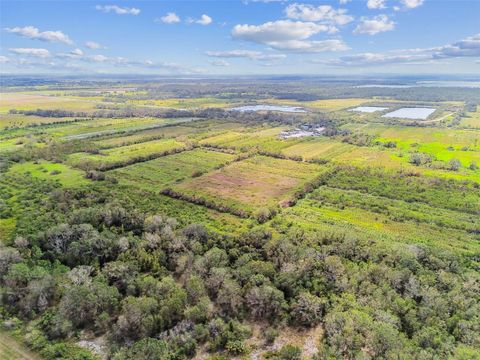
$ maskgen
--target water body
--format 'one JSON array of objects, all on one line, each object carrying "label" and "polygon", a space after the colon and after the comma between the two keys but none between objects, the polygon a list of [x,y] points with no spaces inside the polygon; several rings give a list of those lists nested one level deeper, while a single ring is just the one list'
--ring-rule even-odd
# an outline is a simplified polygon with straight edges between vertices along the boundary
[{"label": "water body", "polygon": [[372,113],[374,112],[387,110],[389,108],[385,107],[377,107],[361,106],[349,110],[347,111],[356,112]]},{"label": "water body", "polygon": [[427,87],[449,87],[472,88],[480,88],[480,81],[468,81],[446,80],[436,80],[432,81],[418,81],[414,83],[410,84],[366,84],[362,85],[354,86],[354,88],[400,88]]},{"label": "water body", "polygon": [[432,114],[436,109],[432,108],[402,108],[386,114],[381,117],[391,118],[395,118],[416,119],[425,120],[428,116]]},{"label": "water body", "polygon": [[356,88],[410,88],[415,86],[413,85],[403,85],[385,84],[367,84],[363,85],[353,86]]},{"label": "water body", "polygon": [[268,111],[275,111],[293,113],[303,113],[307,112],[302,108],[300,107],[286,106],[266,105],[250,105],[246,106],[243,106],[231,108],[230,110],[244,112]]},{"label": "water body", "polygon": [[417,82],[417,86],[426,87],[451,87],[472,88],[480,88],[480,81],[461,81],[448,80],[444,81],[423,81]]}]

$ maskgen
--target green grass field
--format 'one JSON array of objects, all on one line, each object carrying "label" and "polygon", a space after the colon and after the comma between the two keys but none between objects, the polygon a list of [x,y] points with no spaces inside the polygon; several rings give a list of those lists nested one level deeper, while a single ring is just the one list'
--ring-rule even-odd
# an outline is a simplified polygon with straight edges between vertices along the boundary
[{"label": "green grass field", "polygon": [[160,139],[132,145],[118,147],[110,149],[104,150],[99,154],[77,153],[69,155],[68,163],[75,165],[77,165],[83,162],[89,162],[96,165],[118,163],[123,162],[137,158],[150,156],[156,154],[161,154],[167,151],[178,150],[184,148],[185,144],[173,139]]},{"label": "green grass field", "polygon": [[12,337],[4,332],[0,330],[0,358],[3,360],[39,360],[41,356],[34,354]]},{"label": "green grass field", "polygon": [[53,163],[45,161],[40,161],[36,162],[28,162],[16,164],[9,168],[9,174],[22,176],[20,175],[27,173],[33,177],[40,179],[46,179],[55,181],[66,187],[71,187],[88,184],[90,182],[84,177],[84,172],[76,169],[74,169],[67,165],[59,163]]},{"label": "green grass field", "polygon": [[95,109],[95,103],[96,102],[84,99],[71,99],[66,97],[56,96],[51,96],[40,94],[7,93],[6,93],[0,93],[0,114],[6,114],[10,109],[25,110],[48,109],[48,110],[59,109],[74,111],[91,111]]},{"label": "green grass field", "polygon": [[195,149],[193,150],[184,152],[163,157],[153,160],[136,164],[113,170],[110,173],[123,185],[127,185],[141,188],[150,191],[158,191],[166,186],[186,180],[194,176],[198,176],[226,163],[232,160],[234,156],[229,154],[201,149]]}]

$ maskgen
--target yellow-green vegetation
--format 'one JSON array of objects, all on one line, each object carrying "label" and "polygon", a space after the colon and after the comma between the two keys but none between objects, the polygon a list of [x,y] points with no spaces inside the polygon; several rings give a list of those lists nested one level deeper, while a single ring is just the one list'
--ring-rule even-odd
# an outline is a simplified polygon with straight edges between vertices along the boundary
[{"label": "yellow-green vegetation", "polygon": [[260,128],[247,131],[228,131],[201,139],[199,144],[224,148],[230,148],[243,151],[255,149],[268,152],[279,153],[281,149],[297,143],[302,140],[296,139],[292,139],[284,140],[279,138],[279,133],[287,128],[285,127],[277,127],[264,129]]},{"label": "yellow-green vegetation", "polygon": [[173,186],[173,190],[194,198],[199,197],[215,203],[219,203],[239,211],[253,212],[262,207],[273,207],[282,201],[289,201],[293,194],[309,181],[313,180],[328,169],[324,166],[304,163],[288,160],[278,159],[262,156],[255,156],[244,160],[235,162],[220,169]]},{"label": "yellow-green vegetation", "polygon": [[25,141],[28,139],[20,137],[18,138],[14,138],[3,140],[0,141],[0,153],[2,152],[6,152],[13,151],[17,150],[24,146]]},{"label": "yellow-green vegetation", "polygon": [[478,248],[473,237],[467,234],[459,235],[457,230],[438,227],[427,224],[420,224],[414,220],[397,222],[384,215],[358,208],[351,208],[344,205],[340,208],[308,200],[301,200],[296,206],[285,210],[283,214],[287,223],[296,227],[316,233],[325,233],[338,232],[347,236],[361,236],[367,238],[372,238],[389,243],[400,242],[414,244],[424,244],[462,253],[473,254],[477,252]]},{"label": "yellow-green vegetation", "polygon": [[72,118],[59,118],[34,116],[30,115],[29,116],[21,114],[4,114],[0,113],[0,129],[12,127],[19,128],[27,126],[46,124],[56,123],[63,122],[72,122],[75,120]]},{"label": "yellow-green vegetation", "polygon": [[61,184],[62,186],[69,187],[84,185],[89,182],[85,178],[85,172],[80,170],[75,169],[67,165],[59,163],[53,163],[46,161],[40,161],[33,162],[27,162],[16,164],[10,167],[9,172],[11,174],[17,175],[28,174],[35,178],[52,180]]},{"label": "yellow-green vegetation", "polygon": [[234,159],[234,156],[230,154],[202,149],[195,149],[190,151],[186,151],[145,162],[139,163],[114,170],[110,172],[122,185],[128,185],[134,187],[138,187],[150,191],[157,191],[162,190],[165,186],[183,181],[193,177],[197,177],[218,167]]},{"label": "yellow-green vegetation", "polygon": [[73,111],[92,111],[95,107],[95,102],[87,100],[77,99],[71,99],[66,97],[56,96],[49,96],[38,94],[7,93],[6,93],[0,93],[0,114],[4,114],[8,113],[10,109],[25,110],[48,109],[49,110],[59,109]]},{"label": "yellow-green vegetation", "polygon": [[0,355],[3,360],[38,360],[41,358],[29,350],[23,345],[4,331],[0,331]]},{"label": "yellow-green vegetation", "polygon": [[364,98],[346,98],[344,99],[332,99],[309,101],[279,100],[275,99],[270,100],[266,100],[265,103],[279,104],[284,105],[297,106],[330,112],[341,110],[362,105],[368,106],[368,103],[373,101],[372,99]]},{"label": "yellow-green vegetation", "polygon": [[129,100],[128,102],[132,104],[139,105],[145,105],[170,108],[183,109],[210,108],[221,108],[226,107],[231,105],[228,100],[208,97],[204,98],[186,98],[184,99],[172,98],[156,100]]},{"label": "yellow-green vegetation", "polygon": [[82,138],[89,137],[93,137],[111,133],[135,130],[164,125],[167,121],[165,119],[153,118],[119,118],[115,119],[96,119],[89,121],[80,121],[59,126],[53,126],[45,128],[45,132],[58,137],[64,136],[68,139]]},{"label": "yellow-green vegetation", "polygon": [[80,153],[76,153],[69,155],[68,163],[78,166],[82,163],[88,162],[100,166],[103,164],[107,164],[125,163],[130,161],[134,162],[138,159],[145,161],[149,157],[155,156],[185,148],[185,144],[174,139],[160,139],[132,145],[124,146],[103,150],[98,154]]},{"label": "yellow-green vegetation", "polygon": [[330,139],[326,137],[316,138],[308,139],[282,149],[281,153],[290,156],[299,156],[306,160],[315,159],[326,159],[331,160],[345,153],[349,153],[357,148],[356,146]]},{"label": "yellow-green vegetation", "polygon": [[480,129],[480,107],[477,107],[477,111],[475,112],[470,112],[465,115],[467,116],[462,117],[460,122],[460,126],[463,127],[467,128]]},{"label": "yellow-green vegetation", "polygon": [[192,127],[184,126],[170,126],[166,127],[161,127],[154,129],[149,129],[138,131],[128,135],[122,136],[109,137],[104,139],[96,140],[93,143],[97,145],[101,148],[110,148],[128,145],[148,141],[155,138],[164,137],[166,138],[184,136],[193,133],[198,130]]}]

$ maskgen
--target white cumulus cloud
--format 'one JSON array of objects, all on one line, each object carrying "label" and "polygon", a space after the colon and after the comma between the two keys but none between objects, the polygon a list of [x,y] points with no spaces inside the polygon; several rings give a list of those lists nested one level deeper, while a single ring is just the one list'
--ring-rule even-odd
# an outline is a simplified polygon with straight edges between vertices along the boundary
[{"label": "white cumulus cloud", "polygon": [[230,66],[230,63],[225,60],[219,59],[217,60],[212,60],[208,62],[211,64],[211,65],[221,67],[225,67]]},{"label": "white cumulus cloud", "polygon": [[72,55],[79,56],[83,56],[83,54],[84,54],[82,50],[77,48],[77,49],[72,50],[71,53]]},{"label": "white cumulus cloud", "polygon": [[266,61],[278,60],[286,58],[286,54],[266,54],[262,52],[258,51],[248,50],[231,50],[229,51],[208,51],[205,53],[207,56],[221,58],[247,58],[251,60]]},{"label": "white cumulus cloud", "polygon": [[308,22],[285,20],[277,20],[279,21],[269,22],[259,25],[252,25],[244,24],[235,26],[232,31],[232,37],[268,46],[274,49],[299,52],[345,51],[349,47],[341,40],[335,39],[314,41],[309,39],[313,35],[323,32],[329,32],[330,28],[327,24],[319,24],[312,22]]},{"label": "white cumulus cloud", "polygon": [[116,5],[97,5],[95,8],[100,11],[107,13],[113,12],[119,15],[137,15],[141,13],[140,9],[136,8],[121,7]]},{"label": "white cumulus cloud", "polygon": [[385,4],[385,0],[368,0],[367,3],[367,7],[370,9],[383,9],[386,7]]},{"label": "white cumulus cloud", "polygon": [[296,20],[308,21],[317,22],[325,22],[330,23],[336,25],[344,25],[354,20],[352,16],[348,15],[346,9],[335,9],[329,5],[324,5],[316,6],[305,4],[299,4],[295,3],[288,5],[285,9],[285,13],[288,18]]},{"label": "white cumulus cloud", "polygon": [[196,23],[202,25],[209,25],[213,21],[211,17],[205,14],[204,14],[198,19],[193,21]]},{"label": "white cumulus cloud", "polygon": [[401,3],[407,8],[412,9],[420,6],[423,4],[424,0],[400,0]]},{"label": "white cumulus cloud", "polygon": [[44,58],[50,57],[50,53],[47,49],[39,48],[10,48],[9,51],[13,53],[21,55],[25,55],[37,57]]},{"label": "white cumulus cloud", "polygon": [[6,28],[5,30],[9,33],[15,34],[26,38],[44,41],[51,42],[59,42],[67,44],[73,44],[73,41],[65,34],[61,31],[45,31],[41,32],[38,28],[31,26],[25,26],[27,27],[22,27]]},{"label": "white cumulus cloud", "polygon": [[110,59],[109,58],[103,55],[99,55],[101,54],[97,55],[91,55],[85,58],[87,61],[98,62],[105,62]]},{"label": "white cumulus cloud", "polygon": [[354,34],[363,34],[374,35],[379,33],[393,30],[395,27],[395,23],[389,19],[387,15],[382,14],[371,18],[362,17],[359,25],[354,29]]},{"label": "white cumulus cloud", "polygon": [[477,34],[447,45],[428,48],[420,48],[395,50],[383,53],[363,53],[340,57],[339,59],[321,60],[316,62],[337,66],[369,66],[374,65],[401,64],[409,64],[430,63],[444,59],[451,58],[471,58],[480,57],[480,34]]},{"label": "white cumulus cloud", "polygon": [[3,64],[10,62],[10,59],[8,57],[4,56],[1,56],[0,54],[0,63]]},{"label": "white cumulus cloud", "polygon": [[90,49],[105,49],[105,47],[98,43],[93,41],[87,41],[86,43],[85,41],[85,46]]},{"label": "white cumulus cloud", "polygon": [[170,12],[163,16],[159,19],[154,20],[157,22],[160,22],[168,24],[172,24],[177,23],[181,21],[180,17],[175,13],[174,12]]}]

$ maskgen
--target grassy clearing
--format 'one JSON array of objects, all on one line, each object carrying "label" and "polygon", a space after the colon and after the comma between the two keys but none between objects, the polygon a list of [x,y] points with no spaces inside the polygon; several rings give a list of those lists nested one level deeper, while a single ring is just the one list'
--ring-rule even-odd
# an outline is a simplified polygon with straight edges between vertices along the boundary
[{"label": "grassy clearing", "polygon": [[475,112],[471,112],[466,114],[466,116],[461,119],[460,123],[460,127],[467,128],[480,129],[480,107],[477,107],[477,111]]},{"label": "grassy clearing", "polygon": [[200,197],[215,203],[221,203],[236,210],[252,212],[261,207],[269,207],[276,206],[280,201],[285,200],[294,194],[300,187],[326,170],[323,166],[261,156],[257,156],[241,161],[235,162],[221,169],[184,182],[178,185],[173,186],[173,190],[194,197]]},{"label": "grassy clearing", "polygon": [[84,172],[76,169],[74,169],[67,165],[59,163],[53,163],[41,160],[36,163],[32,162],[26,162],[13,165],[9,170],[9,173],[13,175],[21,175],[27,173],[35,178],[52,180],[58,182],[63,186],[67,187],[71,187],[88,184],[90,182],[84,177]]},{"label": "grassy clearing", "polygon": [[177,150],[185,147],[185,144],[174,139],[162,139],[160,140],[155,140],[142,143],[125,146],[104,150],[100,154],[76,153],[69,155],[68,159],[68,163],[78,166],[81,162],[90,162],[97,165],[119,163],[124,162],[138,158],[146,157],[172,150]]},{"label": "grassy clearing", "polygon": [[16,219],[14,218],[4,218],[0,219],[0,247],[2,246],[2,242],[8,240],[6,239],[10,239],[15,229],[16,223]]},{"label": "grassy clearing", "polygon": [[287,127],[275,127],[264,129],[260,128],[253,131],[229,131],[214,135],[200,140],[200,144],[234,149],[244,151],[255,149],[268,152],[280,153],[281,150],[300,142],[300,139],[287,139],[285,140],[278,137],[279,133]]},{"label": "grassy clearing", "polygon": [[338,141],[336,141],[326,137],[322,137],[318,138],[314,138],[305,140],[281,150],[282,154],[289,156],[300,156],[305,159],[326,159],[331,160],[342,154],[350,152],[358,147]]},{"label": "grassy clearing", "polygon": [[127,131],[143,127],[152,126],[163,125],[167,123],[168,120],[156,118],[130,118],[108,119],[100,119],[96,119],[66,124],[46,127],[44,131],[52,135],[52,136],[74,138],[75,135],[90,136],[100,135],[103,132],[118,132]]},{"label": "grassy clearing", "polygon": [[193,176],[198,176],[232,160],[234,156],[229,154],[201,149],[195,149],[193,150],[171,155],[146,162],[136,164],[117,169],[110,172],[123,185],[128,185],[141,188],[148,191],[157,191],[168,185],[180,182]]},{"label": "grassy clearing", "polygon": [[163,127],[152,129],[148,129],[136,132],[128,135],[122,136],[118,136],[110,138],[93,141],[97,145],[101,148],[111,148],[115,147],[124,146],[136,143],[149,141],[155,138],[162,137],[169,138],[173,138],[187,135],[193,133],[196,129],[191,127],[185,126],[171,126],[167,127]]},{"label": "grassy clearing", "polygon": [[11,109],[24,110],[34,110],[39,108],[44,109],[60,109],[72,111],[91,111],[95,109],[95,102],[81,99],[73,99],[57,96],[50,96],[35,94],[9,93],[0,93],[0,113],[5,114]]},{"label": "grassy clearing", "polygon": [[135,131],[124,135],[119,134],[115,135],[108,135],[93,142],[101,148],[108,148],[128,145],[136,143],[149,141],[159,137],[172,138],[176,138],[181,141],[186,141],[190,138],[197,139],[210,136],[212,132],[233,129],[241,129],[241,125],[237,123],[226,122],[211,120],[194,120],[178,120],[175,122],[171,120],[163,126],[157,128],[153,128]]},{"label": "grassy clearing", "polygon": [[16,340],[5,332],[0,331],[0,356],[2,360],[38,360],[41,358],[30,351]]},{"label": "grassy clearing", "polygon": [[18,128],[35,125],[51,124],[53,123],[73,121],[76,119],[72,118],[56,118],[48,117],[32,116],[28,116],[21,114],[0,114],[0,129],[4,129],[8,127],[12,128],[13,127]]},{"label": "grassy clearing", "polygon": [[342,209],[354,207],[385,215],[393,221],[404,221],[411,220],[420,223],[433,224],[447,228],[470,232],[480,232],[480,218],[476,215],[468,213],[436,207],[422,203],[412,203],[397,199],[391,199],[384,197],[371,194],[366,194],[360,191],[339,189],[328,186],[322,186],[311,193],[310,198],[320,202],[336,206]]},{"label": "grassy clearing", "polygon": [[480,193],[475,184],[466,184],[462,182],[419,176],[406,176],[401,173],[387,173],[379,169],[358,169],[350,167],[345,167],[336,172],[327,180],[326,185],[336,188],[347,190],[354,190],[390,199],[406,201],[406,202],[427,204],[433,207],[447,209],[476,215],[480,214]]},{"label": "grassy clearing", "polygon": [[[312,233],[342,234],[353,237],[361,237],[383,241],[387,244],[392,244],[400,242],[406,243],[423,244],[453,251],[458,253],[473,254],[479,251],[478,242],[471,236],[457,230],[448,229],[413,221],[405,221],[401,222],[393,221],[385,215],[358,208],[340,208],[309,199],[300,200],[296,206],[284,210],[282,214],[283,220],[279,227],[290,226],[297,227]],[[272,225],[276,226],[275,219]]]},{"label": "grassy clearing", "polygon": [[211,97],[206,97],[202,98],[191,98],[185,99],[173,98],[169,99],[149,100],[129,100],[128,103],[139,105],[145,105],[171,108],[182,109],[210,108],[221,108],[226,107],[231,105],[232,101],[225,99],[219,99]]},{"label": "grassy clearing", "polygon": [[94,185],[102,188],[101,192],[106,194],[113,199],[127,208],[131,207],[133,203],[136,210],[144,212],[148,214],[162,214],[175,218],[184,226],[194,223],[200,223],[205,225],[208,229],[213,230],[226,235],[239,234],[248,230],[252,226],[253,221],[249,219],[243,219],[225,212],[220,212],[182,200],[173,198],[159,194],[155,189],[146,189],[137,186],[133,187],[129,185],[125,186],[121,183],[113,185],[99,182]]},{"label": "grassy clearing", "polygon": [[264,102],[267,103],[296,106],[297,106],[321,110],[325,111],[330,112],[341,110],[362,105],[368,106],[368,102],[374,101],[372,99],[364,98],[349,98],[345,99],[332,99],[309,101],[304,101],[304,102],[292,100],[285,100],[273,99]]},{"label": "grassy clearing", "polygon": [[27,139],[22,137],[17,137],[19,138],[13,138],[5,140],[0,141],[0,153],[9,152],[10,152],[21,149],[24,146],[24,142],[28,140]]},{"label": "grassy clearing", "polygon": [[476,147],[480,146],[480,132],[476,131],[451,129],[449,128],[423,128],[407,126],[389,126],[374,124],[370,124],[361,128],[361,132],[377,136],[381,139],[388,139],[397,142],[397,146],[407,146],[414,143],[437,143],[449,146],[464,147],[462,146]]}]

